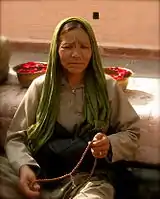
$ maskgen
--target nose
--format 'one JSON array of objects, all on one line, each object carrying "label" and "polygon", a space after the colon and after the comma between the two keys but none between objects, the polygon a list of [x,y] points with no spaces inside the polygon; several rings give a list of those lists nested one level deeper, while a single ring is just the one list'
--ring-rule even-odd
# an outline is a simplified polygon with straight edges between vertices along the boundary
[{"label": "nose", "polygon": [[81,56],[81,55],[80,51],[77,47],[73,49],[72,56],[73,57],[77,58]]}]

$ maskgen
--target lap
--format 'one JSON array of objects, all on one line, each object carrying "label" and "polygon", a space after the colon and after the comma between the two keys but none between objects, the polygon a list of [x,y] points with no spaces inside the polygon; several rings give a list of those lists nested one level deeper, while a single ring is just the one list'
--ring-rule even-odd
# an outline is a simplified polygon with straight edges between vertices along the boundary
[{"label": "lap", "polygon": [[7,158],[0,156],[0,191],[0,198],[3,199],[24,199],[24,198],[19,191],[18,187],[19,177],[17,176],[12,168],[9,163],[7,159]]},{"label": "lap", "polygon": [[108,183],[104,180],[99,180],[98,178],[94,177],[95,178],[91,178],[91,180],[84,185],[77,193],[75,197],[72,198],[75,199],[83,199],[87,198],[94,199],[113,199],[114,197],[114,189],[112,185]]},{"label": "lap", "polygon": [[[3,157],[0,156],[0,191],[0,198],[3,199],[25,199],[25,198],[19,191],[18,185],[19,181],[19,178],[14,171],[8,161],[7,158]],[[114,191],[113,187],[110,184],[103,180],[99,180],[98,178],[94,177],[90,179],[90,181],[84,184],[81,188],[76,194],[73,198],[76,199],[83,199],[87,198],[94,199],[113,199]],[[41,199],[46,199],[51,198],[52,194],[52,192],[48,192],[47,190],[42,190],[42,192]],[[82,180],[83,183],[83,176],[80,175],[80,179],[77,175],[78,182],[79,180],[80,184]]]}]

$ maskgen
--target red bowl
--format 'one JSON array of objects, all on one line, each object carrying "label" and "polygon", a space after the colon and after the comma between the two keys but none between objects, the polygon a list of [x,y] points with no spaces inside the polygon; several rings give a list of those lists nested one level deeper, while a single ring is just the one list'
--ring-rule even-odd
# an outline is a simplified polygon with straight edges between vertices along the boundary
[{"label": "red bowl", "polygon": [[47,63],[45,62],[28,62],[26,63],[25,63],[18,65],[14,67],[13,66],[13,70],[17,73],[17,77],[22,87],[28,88],[34,79],[46,73],[47,67]]},{"label": "red bowl", "polygon": [[110,66],[112,67],[105,67],[104,70],[105,74],[109,75],[118,82],[118,84],[123,88],[121,89],[125,90],[128,84],[128,81],[129,77],[133,75],[133,71],[129,69],[122,67]]}]

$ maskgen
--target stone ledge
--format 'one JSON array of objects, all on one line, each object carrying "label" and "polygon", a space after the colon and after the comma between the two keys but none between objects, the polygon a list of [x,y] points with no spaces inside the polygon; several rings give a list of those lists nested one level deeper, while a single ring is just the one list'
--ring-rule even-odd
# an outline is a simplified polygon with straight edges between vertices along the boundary
[{"label": "stone ledge", "polygon": [[[99,48],[100,52],[101,55],[107,57],[112,57],[127,58],[146,59],[160,59],[160,49],[144,48],[139,47],[135,48],[137,47],[121,46],[108,46],[105,44],[99,44]],[[29,40],[20,40],[22,41],[14,40],[10,40],[11,48],[12,51],[17,51],[22,50],[22,51],[41,52],[48,53],[49,51],[50,43],[49,41],[37,40],[33,41]]]},{"label": "stone ledge", "polygon": [[123,47],[111,47],[103,46],[99,46],[101,55],[104,56],[109,57],[113,57],[128,58],[145,59],[160,59],[160,49],[145,49],[139,48]]}]

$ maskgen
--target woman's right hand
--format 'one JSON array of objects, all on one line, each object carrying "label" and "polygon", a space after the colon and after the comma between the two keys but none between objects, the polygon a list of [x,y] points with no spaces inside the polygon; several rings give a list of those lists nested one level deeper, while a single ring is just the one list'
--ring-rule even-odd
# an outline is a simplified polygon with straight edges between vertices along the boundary
[{"label": "woman's right hand", "polygon": [[34,187],[31,187],[32,183],[36,180],[36,176],[35,174],[29,166],[25,165],[23,165],[22,167],[21,165],[20,172],[20,179],[19,184],[21,192],[28,198],[30,199],[34,198],[38,198],[40,194],[40,186],[36,183],[35,182]]}]

